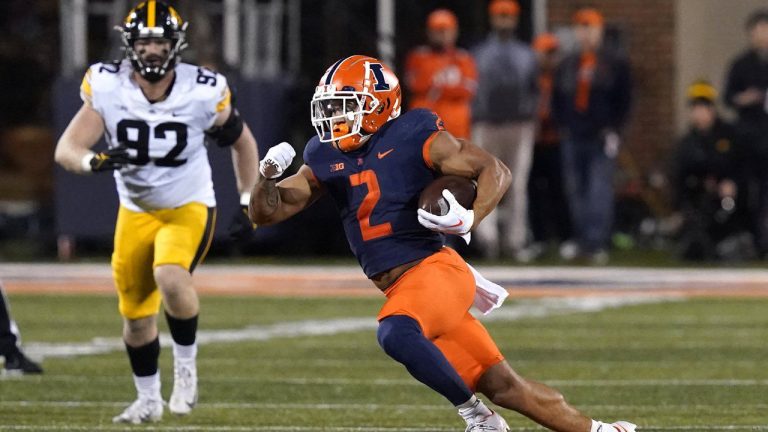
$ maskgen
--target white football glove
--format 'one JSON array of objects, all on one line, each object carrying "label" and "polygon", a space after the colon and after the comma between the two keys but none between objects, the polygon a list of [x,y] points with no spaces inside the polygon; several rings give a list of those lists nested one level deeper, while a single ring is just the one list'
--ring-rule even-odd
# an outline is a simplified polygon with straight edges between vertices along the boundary
[{"label": "white football glove", "polygon": [[261,175],[269,179],[279,178],[289,166],[296,154],[292,146],[286,142],[281,142],[281,143],[270,148],[267,152],[264,158],[260,161],[259,168]]},{"label": "white football glove", "polygon": [[449,205],[448,212],[442,216],[432,214],[421,208],[417,210],[419,223],[430,230],[461,236],[468,245],[472,237],[470,231],[474,222],[474,212],[465,208],[458,203],[452,193],[445,188],[441,193]]}]

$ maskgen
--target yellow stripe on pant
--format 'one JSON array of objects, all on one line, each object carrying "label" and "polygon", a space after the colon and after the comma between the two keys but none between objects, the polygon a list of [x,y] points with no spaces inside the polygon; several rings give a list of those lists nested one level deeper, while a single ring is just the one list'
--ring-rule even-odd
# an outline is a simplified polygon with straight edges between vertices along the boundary
[{"label": "yellow stripe on pant", "polygon": [[135,212],[120,206],[116,226],[112,259],[113,276],[118,293],[120,314],[127,318],[136,319],[157,314],[160,308],[161,296],[154,279],[153,271],[155,267],[162,265],[178,265],[192,272],[195,265],[202,261],[211,241],[215,224],[215,208],[208,208],[203,203],[193,202],[174,209],[165,209],[148,212]]}]

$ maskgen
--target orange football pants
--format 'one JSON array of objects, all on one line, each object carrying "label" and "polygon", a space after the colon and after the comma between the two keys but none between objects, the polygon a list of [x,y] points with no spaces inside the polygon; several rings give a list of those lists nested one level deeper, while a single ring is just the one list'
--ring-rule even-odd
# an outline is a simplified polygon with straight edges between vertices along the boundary
[{"label": "orange football pants", "polygon": [[396,282],[385,291],[387,299],[376,318],[380,321],[392,315],[404,315],[412,318],[418,322],[424,335],[437,346],[457,372],[468,387],[474,392],[479,379],[488,368],[505,359],[485,328],[469,311],[474,299],[475,289],[474,277],[464,261],[453,249],[445,247],[404,273]]}]

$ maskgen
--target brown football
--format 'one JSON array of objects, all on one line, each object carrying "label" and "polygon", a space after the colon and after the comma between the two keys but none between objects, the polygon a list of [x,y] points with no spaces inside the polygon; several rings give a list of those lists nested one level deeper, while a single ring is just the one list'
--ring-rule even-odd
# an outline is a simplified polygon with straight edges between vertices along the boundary
[{"label": "brown football", "polygon": [[418,204],[420,208],[436,215],[445,215],[448,210],[448,204],[442,195],[442,191],[446,189],[452,192],[458,203],[467,209],[471,209],[476,196],[476,184],[473,180],[463,177],[451,175],[447,175],[439,177],[434,180],[421,192]]}]

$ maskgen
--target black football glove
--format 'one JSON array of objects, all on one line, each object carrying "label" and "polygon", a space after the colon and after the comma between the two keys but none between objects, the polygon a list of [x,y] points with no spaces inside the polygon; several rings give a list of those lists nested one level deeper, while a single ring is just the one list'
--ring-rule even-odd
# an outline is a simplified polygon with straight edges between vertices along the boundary
[{"label": "black football glove", "polygon": [[251,236],[256,227],[256,224],[252,223],[248,215],[248,206],[241,205],[239,210],[234,214],[228,230],[230,237],[235,240],[246,240]]},{"label": "black football glove", "polygon": [[122,146],[111,148],[101,152],[94,154],[90,161],[91,170],[94,172],[98,172],[109,171],[119,169],[129,163],[129,155],[126,147]]}]

